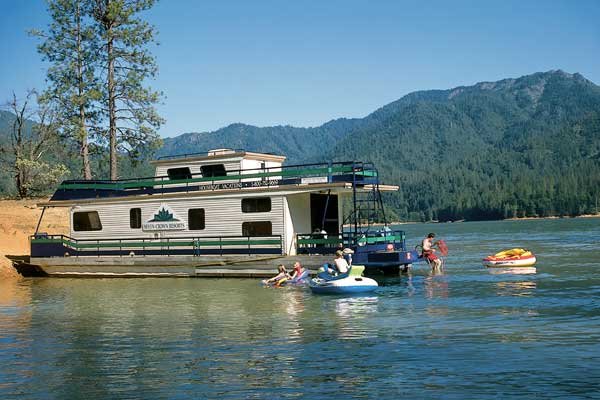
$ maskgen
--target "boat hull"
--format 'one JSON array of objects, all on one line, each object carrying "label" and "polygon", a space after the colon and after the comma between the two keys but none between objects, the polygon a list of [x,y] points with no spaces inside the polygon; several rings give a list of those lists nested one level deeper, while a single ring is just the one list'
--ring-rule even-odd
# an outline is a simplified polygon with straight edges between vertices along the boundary
[{"label": "boat hull", "polygon": [[537,260],[535,256],[530,256],[532,257],[528,257],[513,259],[497,260],[487,259],[487,258],[483,260],[483,265],[489,268],[506,268],[525,267],[529,267],[534,266]]},{"label": "boat hull", "polygon": [[43,276],[70,277],[198,277],[213,278],[217,277],[248,278],[270,278],[276,273],[278,264],[291,265],[299,261],[307,270],[313,273],[324,263],[330,260],[331,256],[275,256],[271,257],[259,256],[204,256],[136,256],[134,257],[62,257],[30,258],[27,263],[28,269],[24,268],[25,264],[15,265],[18,271],[25,276],[32,276],[29,270],[34,271]]},{"label": "boat hull", "polygon": [[309,287],[313,293],[322,294],[352,294],[369,292],[377,289],[378,285],[376,281],[370,278],[349,276],[349,277],[337,280],[329,281],[318,278],[314,278],[309,281]]}]

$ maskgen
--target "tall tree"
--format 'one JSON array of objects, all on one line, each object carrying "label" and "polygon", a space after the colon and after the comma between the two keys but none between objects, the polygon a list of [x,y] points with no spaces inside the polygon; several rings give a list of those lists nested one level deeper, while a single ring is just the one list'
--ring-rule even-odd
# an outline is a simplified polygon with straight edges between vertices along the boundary
[{"label": "tall tree", "polygon": [[57,146],[59,141],[55,111],[45,103],[41,103],[37,108],[31,104],[37,99],[36,91],[29,91],[24,100],[20,101],[14,93],[11,99],[3,107],[15,115],[9,134],[10,139],[9,144],[0,147],[1,160],[13,174],[18,197],[23,198],[47,190],[48,186],[54,185],[60,178],[68,173],[68,169],[62,164],[50,164],[44,160],[44,156]]},{"label": "tall tree", "polygon": [[105,71],[104,96],[103,102],[105,115],[108,120],[108,141],[110,152],[110,179],[118,179],[117,161],[119,152],[126,152],[133,158],[138,157],[142,148],[156,145],[159,141],[157,130],[163,121],[154,108],[162,94],[144,86],[144,80],[156,76],[157,68],[155,59],[147,47],[155,42],[155,28],[139,17],[140,13],[151,8],[156,0],[95,0],[94,17],[98,23],[99,33],[104,43],[101,57]]},{"label": "tall tree", "polygon": [[63,133],[66,137],[74,139],[79,147],[82,164],[82,174],[85,179],[92,179],[92,173],[89,152],[89,127],[95,123],[97,115],[94,105],[101,96],[97,75],[99,46],[100,42],[96,34],[90,17],[94,4],[92,0],[48,0],[48,6],[51,22],[47,31],[32,31],[31,33],[43,39],[43,43],[38,46],[38,51],[42,54],[43,58],[51,63],[47,73],[48,87],[42,96],[45,101],[55,101],[58,105],[57,109]]}]

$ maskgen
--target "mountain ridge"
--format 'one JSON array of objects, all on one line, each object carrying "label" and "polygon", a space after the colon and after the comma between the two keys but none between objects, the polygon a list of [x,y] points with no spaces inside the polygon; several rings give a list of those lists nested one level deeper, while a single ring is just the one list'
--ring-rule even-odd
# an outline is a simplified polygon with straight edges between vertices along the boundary
[{"label": "mountain ridge", "polygon": [[[570,74],[559,69],[491,82],[485,81],[468,86],[413,92],[375,110],[363,118],[340,118],[331,120],[319,126],[306,128],[283,125],[261,127],[240,123],[234,123],[215,131],[198,133],[190,132],[171,138],[166,138],[157,156],[199,152],[225,147],[286,155],[288,164],[315,162],[333,159],[372,161],[379,167],[382,178],[388,183],[400,184],[400,192],[384,196],[394,219],[410,220],[496,219],[529,216],[574,215],[598,212],[600,192],[600,87],[578,73]],[[151,173],[151,166],[145,162],[139,166],[121,162],[121,177]],[[100,177],[103,163],[100,159],[96,162]]]}]

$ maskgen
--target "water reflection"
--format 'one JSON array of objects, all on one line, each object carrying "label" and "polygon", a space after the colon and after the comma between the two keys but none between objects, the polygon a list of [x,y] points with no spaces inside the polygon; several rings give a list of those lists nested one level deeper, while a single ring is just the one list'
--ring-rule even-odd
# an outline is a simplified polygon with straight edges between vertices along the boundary
[{"label": "water reflection", "polygon": [[282,302],[283,310],[287,317],[286,336],[290,342],[296,342],[302,340],[304,329],[302,328],[301,317],[305,310],[305,295],[302,288],[294,287],[282,289]]},{"label": "water reflection", "polygon": [[439,270],[435,270],[430,272],[428,276],[424,280],[424,284],[425,296],[430,299],[435,298],[448,298],[449,294],[448,278],[445,275],[443,271]]},{"label": "water reflection", "polygon": [[0,389],[16,389],[21,383],[30,379],[34,374],[27,360],[32,357],[29,350],[29,345],[32,340],[29,334],[32,319],[31,302],[31,288],[26,280],[0,280],[0,342],[2,371],[0,371]]},{"label": "water reflection", "polygon": [[377,336],[377,329],[372,324],[370,320],[372,315],[378,312],[378,297],[357,296],[355,297],[339,298],[334,301],[334,306],[337,328],[337,337],[341,339],[363,339]]},{"label": "water reflection", "polygon": [[523,275],[536,274],[536,267],[517,267],[513,268],[488,268],[489,273],[493,275],[501,275],[505,274],[518,275]]},{"label": "water reflection", "polygon": [[532,281],[506,281],[504,282],[497,282],[496,285],[497,289],[496,294],[499,296],[532,296],[534,293],[537,286],[536,282]]},{"label": "water reflection", "polygon": [[[258,281],[238,279],[106,279],[42,279],[18,283],[0,282],[0,399],[25,398],[297,398],[316,399],[355,398],[468,398],[487,399],[533,397],[541,393],[554,398],[596,398],[599,388],[599,334],[600,250],[588,251],[584,260],[547,243],[570,242],[576,247],[583,237],[599,237],[600,225],[595,221],[556,221],[580,228],[577,235],[545,229],[549,222],[518,222],[443,224],[436,228],[459,244],[444,275],[429,274],[421,267],[409,276],[376,278],[383,285],[370,297],[317,296],[304,289],[263,290]],[[557,254],[543,268],[544,274],[492,276],[481,267],[479,255],[499,246],[488,243],[487,231],[498,244],[517,240],[537,242],[536,254]],[[544,228],[540,239],[523,227],[542,224]],[[422,237],[420,231],[407,236]],[[431,229],[417,224],[415,229]]]}]

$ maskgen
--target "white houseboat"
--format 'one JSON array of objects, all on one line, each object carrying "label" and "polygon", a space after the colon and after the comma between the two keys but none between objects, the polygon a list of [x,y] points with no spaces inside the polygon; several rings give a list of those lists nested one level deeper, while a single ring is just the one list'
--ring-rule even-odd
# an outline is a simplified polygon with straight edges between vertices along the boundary
[{"label": "white houseboat", "polygon": [[397,268],[417,260],[415,251],[406,251],[404,232],[373,228],[375,222],[386,222],[380,191],[394,191],[399,187],[380,184],[377,169],[370,163],[352,161],[284,166],[284,156],[228,149],[216,149],[208,152],[166,157],[153,161],[156,171],[154,177],[111,181],[63,181],[49,201],[38,205],[43,208],[40,224],[46,207],[67,207],[70,211],[70,232],[68,236],[36,231],[31,238],[31,255],[28,267],[43,275],[64,276],[266,276],[273,273],[277,264],[290,265],[297,260],[312,270],[332,259],[332,254],[340,247],[353,248],[355,262],[370,268]]}]

